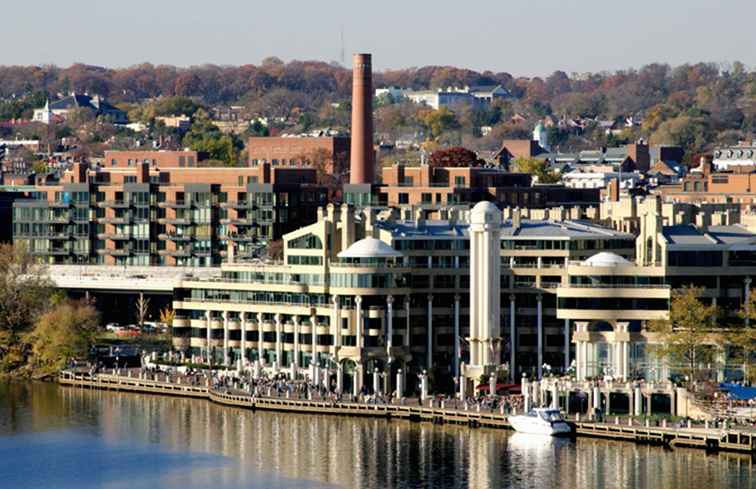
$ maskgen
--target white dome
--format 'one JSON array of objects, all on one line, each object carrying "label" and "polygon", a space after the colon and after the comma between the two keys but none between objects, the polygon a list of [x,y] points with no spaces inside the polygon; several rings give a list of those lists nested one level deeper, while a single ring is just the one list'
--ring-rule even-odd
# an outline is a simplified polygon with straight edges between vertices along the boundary
[{"label": "white dome", "polygon": [[337,254],[339,258],[391,258],[404,256],[399,252],[386,243],[378,239],[371,237],[367,237],[354,243],[347,249]]},{"label": "white dome", "polygon": [[470,222],[476,224],[501,224],[501,212],[495,204],[487,201],[480,201],[472,209],[470,215]]},{"label": "white dome", "polygon": [[632,263],[626,259],[614,253],[608,252],[601,252],[592,256],[583,262],[584,265],[596,267],[611,267],[625,265],[632,265]]}]

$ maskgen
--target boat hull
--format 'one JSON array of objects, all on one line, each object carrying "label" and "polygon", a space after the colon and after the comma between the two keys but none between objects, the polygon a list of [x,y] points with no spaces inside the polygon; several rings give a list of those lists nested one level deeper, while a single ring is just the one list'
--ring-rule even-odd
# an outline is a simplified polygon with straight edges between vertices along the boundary
[{"label": "boat hull", "polygon": [[512,427],[519,433],[535,434],[539,435],[552,436],[567,435],[571,434],[571,428],[567,423],[562,421],[550,423],[536,417],[526,416],[509,416],[507,419]]}]

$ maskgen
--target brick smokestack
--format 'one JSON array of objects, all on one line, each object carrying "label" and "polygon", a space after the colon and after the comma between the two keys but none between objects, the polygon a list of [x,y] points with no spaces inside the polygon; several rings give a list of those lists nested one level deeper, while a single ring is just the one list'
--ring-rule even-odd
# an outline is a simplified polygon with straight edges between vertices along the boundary
[{"label": "brick smokestack", "polygon": [[374,182],[373,116],[372,105],[373,92],[372,87],[372,66],[370,54],[353,54],[353,83],[352,106],[350,184],[369,184]]}]

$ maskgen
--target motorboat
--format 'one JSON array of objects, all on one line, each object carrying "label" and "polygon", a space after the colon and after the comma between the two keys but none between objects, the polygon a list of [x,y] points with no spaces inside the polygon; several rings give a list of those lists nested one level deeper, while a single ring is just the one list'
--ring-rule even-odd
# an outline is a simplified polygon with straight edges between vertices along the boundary
[{"label": "motorboat", "polygon": [[570,434],[572,430],[569,424],[563,418],[558,409],[544,408],[536,408],[531,410],[527,414],[509,416],[507,419],[512,427],[518,432],[523,433],[553,436],[564,435]]}]

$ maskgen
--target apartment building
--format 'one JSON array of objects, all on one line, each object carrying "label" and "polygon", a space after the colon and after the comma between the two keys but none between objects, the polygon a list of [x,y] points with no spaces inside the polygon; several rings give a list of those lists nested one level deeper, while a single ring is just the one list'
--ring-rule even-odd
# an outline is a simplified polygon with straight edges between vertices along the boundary
[{"label": "apartment building", "polygon": [[310,169],[272,168],[268,163],[252,168],[202,167],[188,166],[195,154],[137,153],[128,151],[128,155],[107,154],[111,166],[91,166],[77,162],[59,181],[35,186],[28,199],[17,199],[13,205],[13,241],[23,244],[45,264],[155,265],[180,266],[216,266],[220,264],[229,241],[237,243],[237,256],[241,258],[257,256],[267,243],[302,225],[315,220],[315,208],[325,203],[326,191],[315,183],[315,171]]},{"label": "apartment building", "polygon": [[[296,373],[312,363],[340,372],[345,390],[361,384],[363,376],[377,368],[383,372],[434,370],[449,381],[462,370],[461,361],[469,361],[471,261],[468,215],[452,213],[449,220],[400,219],[395,211],[355,210],[350,205],[320,209],[317,222],[286,235],[283,263],[223,263],[222,278],[211,281],[184,281],[175,290],[174,346],[227,365],[260,361],[266,368]],[[507,210],[500,226],[501,302],[502,358],[511,359],[512,373],[539,372],[544,362],[562,370],[572,357],[569,337],[570,325],[557,317],[557,287],[568,282],[566,268],[569,262],[586,259],[600,250],[610,250],[632,259],[635,244],[632,236],[578,221],[523,220],[518,210]]]},{"label": "apartment building", "polygon": [[349,167],[350,149],[350,136],[318,137],[292,137],[252,137],[248,139],[247,149],[250,166],[257,166],[267,163],[274,167],[308,167],[312,168],[322,164],[322,168],[317,168],[328,174],[341,175],[345,174]]}]

